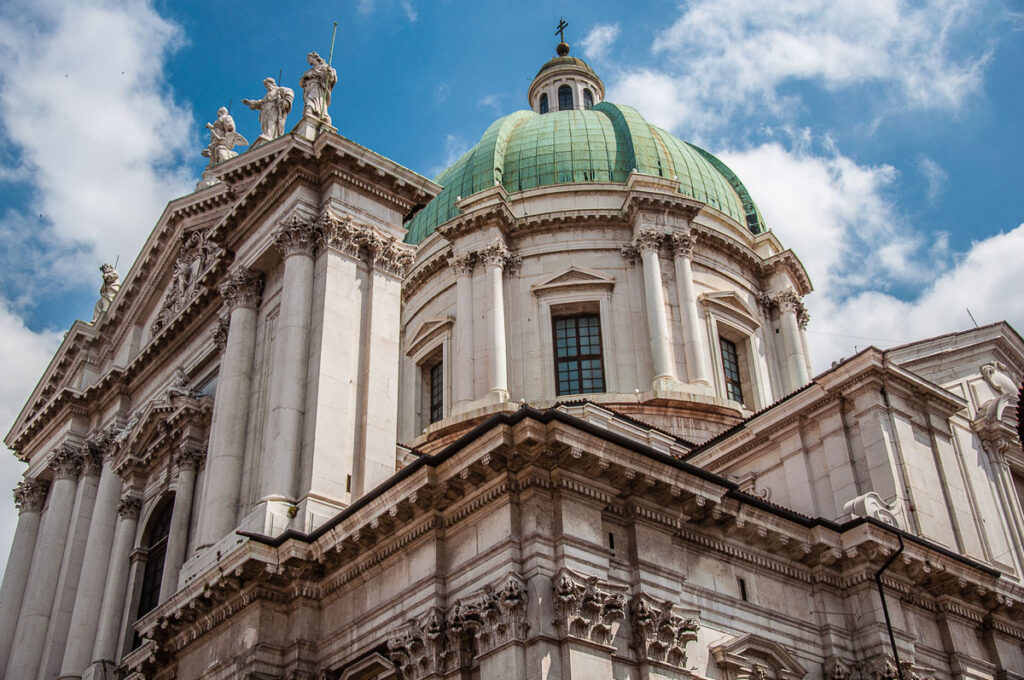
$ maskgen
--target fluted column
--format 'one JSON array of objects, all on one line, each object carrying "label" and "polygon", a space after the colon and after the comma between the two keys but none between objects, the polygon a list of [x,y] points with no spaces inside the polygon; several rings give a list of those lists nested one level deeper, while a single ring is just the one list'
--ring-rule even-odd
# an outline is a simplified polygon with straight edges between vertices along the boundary
[{"label": "fluted column", "polygon": [[[89,664],[91,658],[107,575],[117,519],[117,510],[122,488],[122,481],[112,469],[110,457],[106,457],[103,461],[76,598],[69,628],[72,633],[68,638],[61,667],[61,678],[80,677]],[[102,442],[99,447],[106,448],[109,442]]]},{"label": "fluted column", "polygon": [[486,316],[489,388],[488,393],[498,402],[508,401],[509,397],[507,374],[507,360],[503,284],[503,269],[510,260],[510,253],[504,245],[496,243],[481,251],[480,255],[485,265],[485,273],[487,286],[487,305]]},{"label": "fluted column", "polygon": [[314,257],[321,245],[323,235],[312,219],[293,215],[279,229],[275,238],[275,245],[284,260],[284,268],[280,310],[275,341],[274,364],[274,378],[270,395],[270,429],[261,467],[261,496],[263,500],[290,501],[296,500],[308,365],[314,268]]},{"label": "fluted column", "polygon": [[92,666],[99,664],[116,665],[117,647],[117,640],[126,599],[129,570],[129,559],[135,540],[139,515],[141,508],[141,499],[132,495],[123,495],[117,507],[118,516],[109,563],[92,654]]},{"label": "fluted column", "polygon": [[187,554],[188,530],[192,514],[193,499],[197,470],[205,456],[205,450],[191,443],[186,443],[181,445],[173,460],[178,468],[178,476],[163,572],[159,599],[161,602],[177,591],[179,573]]},{"label": "fluted column", "polygon": [[6,569],[0,589],[0,677],[2,677],[8,662],[25,593],[31,570],[31,560],[37,540],[41,511],[45,500],[48,484],[44,481],[27,479],[20,481],[14,491],[14,500],[19,513],[19,517]]},{"label": "fluted column", "polygon": [[54,453],[49,463],[54,479],[49,495],[49,503],[42,519],[42,524],[32,560],[32,571],[24,598],[7,669],[7,678],[35,678],[41,660],[52,607],[58,583],[65,545],[76,493],[76,481],[81,468],[81,454],[78,446],[64,445]]},{"label": "fluted column", "polygon": [[240,267],[232,273],[228,281],[219,288],[229,312],[229,325],[219,373],[216,397],[214,402],[208,459],[201,511],[202,523],[199,528],[199,545],[204,546],[213,544],[236,527],[249,413],[257,332],[257,316],[263,288],[263,275]]},{"label": "fluted column", "polygon": [[634,241],[633,246],[641,255],[643,267],[646,310],[654,376],[652,383],[652,390],[670,389],[676,381],[675,363],[671,345],[662,282],[659,251],[663,240],[663,235],[655,229],[641,230]]},{"label": "fluted column", "polygon": [[782,327],[781,331],[786,359],[788,385],[786,391],[792,391],[801,387],[809,382],[809,377],[806,360],[800,335],[800,318],[805,312],[800,298],[791,290],[787,290],[775,298],[780,310]]},{"label": "fluted column", "polygon": [[465,408],[473,399],[474,366],[472,354],[469,348],[474,347],[473,332],[473,303],[472,274],[476,260],[476,253],[466,253],[462,255],[450,258],[448,262],[456,277],[456,295],[457,301],[454,339],[455,347],[462,348],[464,354],[452,368],[454,376],[454,410]]},{"label": "fluted column", "polygon": [[683,344],[687,375],[687,380],[692,383],[711,384],[712,376],[710,356],[700,322],[692,271],[692,259],[696,238],[690,234],[671,234],[669,243],[673,254],[682,321]]}]

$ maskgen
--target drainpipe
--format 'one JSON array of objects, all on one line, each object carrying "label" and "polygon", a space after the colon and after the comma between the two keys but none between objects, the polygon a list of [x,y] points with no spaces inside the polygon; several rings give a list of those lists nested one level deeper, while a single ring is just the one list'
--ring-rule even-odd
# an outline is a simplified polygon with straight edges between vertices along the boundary
[{"label": "drainpipe", "polygon": [[899,548],[875,574],[875,579],[882,606],[884,616],[896,669],[900,680],[905,680],[902,666],[900,660],[889,613],[887,606],[886,597],[882,583],[881,576],[904,550],[904,542],[901,535],[897,534],[899,542]]}]

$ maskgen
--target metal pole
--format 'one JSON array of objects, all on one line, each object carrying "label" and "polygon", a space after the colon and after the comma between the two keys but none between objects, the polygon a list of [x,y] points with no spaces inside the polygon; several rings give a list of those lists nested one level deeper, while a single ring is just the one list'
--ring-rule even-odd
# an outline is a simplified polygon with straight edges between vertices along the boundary
[{"label": "metal pole", "polygon": [[889,613],[887,606],[885,594],[881,578],[882,573],[888,569],[895,560],[904,550],[904,542],[901,535],[897,533],[900,547],[878,571],[875,575],[875,579],[881,602],[886,625],[898,676],[900,680],[904,680],[904,675],[900,660]]}]

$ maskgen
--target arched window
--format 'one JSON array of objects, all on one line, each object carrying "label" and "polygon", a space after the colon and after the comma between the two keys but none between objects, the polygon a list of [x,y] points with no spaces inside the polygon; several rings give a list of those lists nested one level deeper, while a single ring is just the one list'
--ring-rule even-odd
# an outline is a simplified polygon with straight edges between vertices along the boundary
[{"label": "arched window", "polygon": [[545,93],[543,93],[540,98],[539,108],[541,114],[547,113],[549,110],[548,95]]},{"label": "arched window", "polygon": [[[142,546],[145,556],[145,561],[136,617],[141,618],[159,604],[160,593],[173,507],[173,494],[162,501],[159,507],[153,512],[143,537]],[[131,646],[136,647],[142,642],[137,633]]]},{"label": "arched window", "polygon": [[573,109],[573,98],[571,89],[568,85],[564,85],[558,88],[558,102],[560,111]]},{"label": "arched window", "polygon": [[589,89],[584,89],[583,95],[584,109],[588,110],[592,109],[594,105],[593,96]]}]

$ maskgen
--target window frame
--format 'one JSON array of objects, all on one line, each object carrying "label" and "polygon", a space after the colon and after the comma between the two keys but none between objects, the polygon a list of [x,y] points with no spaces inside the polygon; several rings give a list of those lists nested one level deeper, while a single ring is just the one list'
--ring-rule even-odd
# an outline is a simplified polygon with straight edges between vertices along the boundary
[{"label": "window frame", "polygon": [[584,110],[589,110],[593,109],[594,105],[594,98],[592,92],[588,87],[583,90],[583,106]]},{"label": "window frame", "polygon": [[538,106],[540,114],[545,114],[550,111],[549,98],[546,92],[540,95]]},{"label": "window frame", "polygon": [[744,400],[742,404],[745,409],[755,412],[771,403],[773,390],[771,379],[766,362],[767,358],[761,356],[759,349],[765,347],[761,332],[764,328],[751,308],[733,291],[701,294],[699,298],[704,314],[717,396],[733,401],[729,396],[724,367],[720,339],[724,337],[735,345],[741,378],[740,385]]},{"label": "window frame", "polygon": [[[574,97],[573,88],[567,84],[563,84],[558,87],[556,91],[558,102],[558,111],[573,110],[574,108]],[[568,106],[563,106],[563,93],[568,93]]]},{"label": "window frame", "polygon": [[[559,313],[553,309],[551,319],[554,376],[556,397],[608,393],[604,356],[604,343],[602,335],[600,310],[582,311],[571,313]],[[558,352],[559,348],[558,325],[560,321],[575,321],[575,344],[577,352],[573,357],[559,357]],[[596,354],[583,354],[580,339],[581,335],[579,321],[583,319],[594,319],[599,350]],[[577,362],[579,391],[561,392],[560,365],[571,362]],[[594,361],[595,357],[599,364],[600,373],[601,389],[595,390],[586,390],[583,386],[583,361]]]},{"label": "window frame", "polygon": [[430,404],[430,371],[437,364],[442,365],[442,416],[440,420],[450,417],[453,405],[453,376],[451,363],[451,347],[455,318],[450,316],[426,318],[409,337],[405,351],[408,362],[404,364],[408,369],[408,376],[402,379],[407,387],[408,401],[404,401],[399,407],[410,411],[413,429],[412,438],[419,436],[436,421],[431,421]]}]

